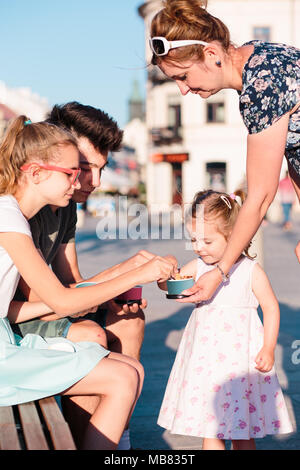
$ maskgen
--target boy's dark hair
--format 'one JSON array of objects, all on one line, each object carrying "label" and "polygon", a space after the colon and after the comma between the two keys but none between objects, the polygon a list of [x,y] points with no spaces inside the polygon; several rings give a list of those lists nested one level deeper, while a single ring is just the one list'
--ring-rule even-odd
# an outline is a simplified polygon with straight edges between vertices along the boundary
[{"label": "boy's dark hair", "polygon": [[78,137],[84,137],[88,139],[98,151],[103,152],[111,151],[111,152],[120,150],[120,148],[123,136],[123,132],[118,126],[117,122],[112,119],[108,114],[101,110],[88,105],[83,105],[75,101],[60,105],[55,105],[52,110],[48,115],[46,121],[68,130],[73,133]]}]

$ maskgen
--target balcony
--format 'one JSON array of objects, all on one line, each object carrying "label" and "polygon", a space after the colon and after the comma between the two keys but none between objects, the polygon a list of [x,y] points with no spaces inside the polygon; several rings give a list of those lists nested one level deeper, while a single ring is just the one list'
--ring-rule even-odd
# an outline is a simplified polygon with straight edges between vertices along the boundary
[{"label": "balcony", "polygon": [[158,128],[152,128],[150,131],[151,139],[154,146],[168,145],[177,143],[182,143],[182,128],[180,127],[162,127]]}]

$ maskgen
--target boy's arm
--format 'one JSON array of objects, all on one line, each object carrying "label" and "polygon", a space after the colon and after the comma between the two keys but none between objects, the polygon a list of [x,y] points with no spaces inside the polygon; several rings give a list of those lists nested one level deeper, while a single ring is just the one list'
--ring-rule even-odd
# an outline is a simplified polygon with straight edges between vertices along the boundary
[{"label": "boy's arm", "polygon": [[58,249],[54,259],[51,263],[53,271],[59,279],[64,285],[68,285],[81,282],[84,280],[80,272],[78,263],[78,259],[76,249],[76,245],[74,241],[69,242],[60,245]]},{"label": "boy's arm", "polygon": [[277,341],[279,331],[280,319],[280,311],[278,302],[267,276],[259,264],[254,265],[252,281],[252,289],[261,307],[263,313],[264,333],[264,340],[263,349],[267,351],[273,355]]}]

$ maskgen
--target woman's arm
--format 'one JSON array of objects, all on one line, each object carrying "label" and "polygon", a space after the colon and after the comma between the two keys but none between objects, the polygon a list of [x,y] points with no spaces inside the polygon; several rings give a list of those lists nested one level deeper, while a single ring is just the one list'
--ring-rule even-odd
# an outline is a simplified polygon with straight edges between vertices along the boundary
[{"label": "woman's arm", "polygon": [[261,307],[263,313],[264,333],[264,341],[263,346],[257,355],[255,361],[257,365],[257,369],[263,372],[267,372],[270,371],[274,364],[274,353],[278,337],[280,322],[280,311],[278,302],[266,274],[260,266],[256,264],[253,271],[252,285],[252,289]]},{"label": "woman's arm", "polygon": [[[289,164],[288,163],[289,174],[296,193],[297,197],[300,203],[300,177],[296,172],[294,168]],[[300,241],[299,241],[295,249],[295,252],[299,262],[300,264]]]},{"label": "woman's arm", "polygon": [[[287,135],[289,115],[286,114],[274,124],[265,130],[257,134],[249,135],[247,141],[247,186],[248,192],[247,197],[240,211],[233,229],[224,254],[218,264],[226,275],[232,266],[256,233],[271,203],[276,195],[285,148]],[[184,292],[186,294],[194,294],[187,299],[176,300],[178,302],[196,302],[209,299],[223,280],[219,269],[214,269],[200,277],[196,284],[190,289]]]},{"label": "woman's arm", "polygon": [[138,268],[119,276],[113,280],[104,282],[94,286],[84,287],[77,289],[68,288],[64,287],[42,258],[36,249],[31,238],[27,235],[11,232],[13,233],[0,233],[0,244],[7,252],[13,261],[20,274],[28,285],[48,307],[62,317],[82,311],[88,308],[93,307],[115,297],[139,283],[145,283],[169,278],[174,272],[174,265],[161,257],[157,256]]}]

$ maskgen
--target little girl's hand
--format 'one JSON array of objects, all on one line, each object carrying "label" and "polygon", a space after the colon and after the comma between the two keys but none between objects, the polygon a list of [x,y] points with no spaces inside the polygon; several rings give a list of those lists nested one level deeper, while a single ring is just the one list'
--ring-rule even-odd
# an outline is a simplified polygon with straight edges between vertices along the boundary
[{"label": "little girl's hand", "polygon": [[295,252],[299,262],[300,264],[300,241],[299,241],[295,249]]},{"label": "little girl's hand", "polygon": [[274,364],[274,352],[267,349],[263,347],[259,352],[255,358],[255,362],[257,365],[255,368],[261,372],[269,372],[272,368]]}]

